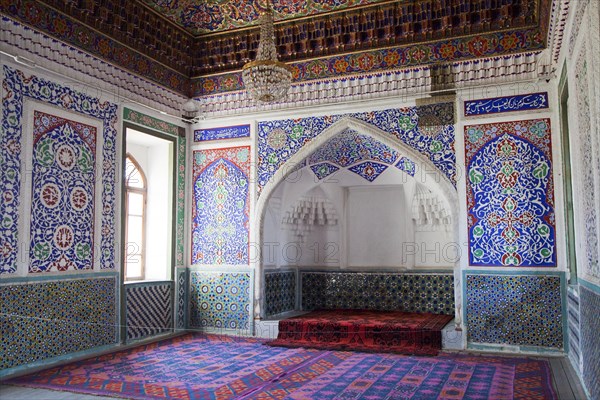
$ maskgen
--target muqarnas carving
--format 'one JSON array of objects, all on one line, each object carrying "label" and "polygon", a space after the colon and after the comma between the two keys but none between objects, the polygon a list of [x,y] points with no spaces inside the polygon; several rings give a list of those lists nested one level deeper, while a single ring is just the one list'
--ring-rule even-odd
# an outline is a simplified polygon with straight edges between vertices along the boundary
[{"label": "muqarnas carving", "polygon": [[248,257],[249,235],[249,192],[250,148],[246,146],[214,150],[203,150],[194,152],[193,163],[192,258],[192,264],[217,265],[247,265],[249,261]]},{"label": "muqarnas carving", "polygon": [[507,266],[552,267],[556,266],[554,198],[552,168],[550,119],[536,119],[532,120],[469,126],[465,127],[465,138],[467,175],[467,198],[469,241],[469,265],[484,266]]},{"label": "muqarnas carving", "polygon": [[96,156],[96,128],[91,126],[36,111],[34,115],[31,216],[30,235],[30,272],[80,270],[78,269],[93,269],[94,225],[95,162]]}]

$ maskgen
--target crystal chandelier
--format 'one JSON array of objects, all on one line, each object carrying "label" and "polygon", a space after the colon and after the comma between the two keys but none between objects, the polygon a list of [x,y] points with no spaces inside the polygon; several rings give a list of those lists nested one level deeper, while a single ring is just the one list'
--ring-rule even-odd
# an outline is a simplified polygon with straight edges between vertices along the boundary
[{"label": "crystal chandelier", "polygon": [[285,96],[291,84],[292,72],[292,68],[284,63],[278,61],[275,43],[274,24],[274,13],[268,1],[266,9],[261,15],[260,32],[260,39],[257,53],[256,60],[248,63],[242,68],[242,76],[244,84],[250,96],[255,100],[265,103],[277,101]]}]

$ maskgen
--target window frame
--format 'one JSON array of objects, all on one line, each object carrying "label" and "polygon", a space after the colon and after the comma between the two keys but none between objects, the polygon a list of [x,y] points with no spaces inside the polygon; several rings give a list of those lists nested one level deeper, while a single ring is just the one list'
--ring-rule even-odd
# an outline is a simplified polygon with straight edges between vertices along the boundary
[{"label": "window frame", "polygon": [[[147,193],[148,189],[146,175],[139,163],[131,153],[127,152],[125,155],[125,182],[124,189],[125,193],[124,206],[124,214],[125,218],[124,225],[124,233],[125,240],[123,254],[124,280],[126,282],[145,280],[146,242],[146,217]],[[141,194],[143,199],[142,209],[141,256],[141,272],[140,276],[128,277],[127,270],[128,258],[128,254],[127,250],[129,241],[127,240],[129,235],[129,194],[131,193]],[[139,174],[143,184],[142,188],[130,186],[128,184],[130,175],[127,174],[127,159],[132,163]]]}]

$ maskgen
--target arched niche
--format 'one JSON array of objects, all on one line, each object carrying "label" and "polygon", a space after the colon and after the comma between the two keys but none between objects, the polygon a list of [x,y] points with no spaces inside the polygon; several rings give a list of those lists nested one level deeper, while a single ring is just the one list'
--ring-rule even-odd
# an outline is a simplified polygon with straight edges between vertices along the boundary
[{"label": "arched niche", "polygon": [[[369,232],[360,235],[368,226],[368,215],[357,218],[351,214],[363,211],[366,205],[376,212],[392,208],[405,211],[390,214],[384,231],[379,233],[384,237],[395,235],[394,240],[403,243],[418,243],[424,238],[430,242],[455,244],[457,240],[457,194],[452,182],[427,157],[388,133],[366,122],[350,117],[344,117],[316,136],[283,164],[264,187],[257,203],[257,237],[261,251],[257,258],[256,291],[256,316],[262,316],[263,284],[264,269],[292,266],[327,268],[342,270],[358,268],[365,262],[369,245],[356,251],[348,251],[349,246],[354,246],[369,236]],[[391,164],[385,158],[373,160],[369,154],[363,159],[350,160],[347,165],[338,161],[329,163],[323,150],[331,143],[353,134],[368,138],[370,146],[381,146],[395,153]],[[414,259],[420,257],[423,249],[394,248],[388,241],[384,250],[391,251],[384,258],[364,267],[376,273],[378,263],[387,271],[418,271],[427,266]],[[295,220],[301,220],[301,213],[309,214],[311,208],[328,215],[322,224],[313,221],[312,227],[293,226]],[[458,263],[456,247],[446,251],[452,261],[436,265],[439,269],[455,270]],[[427,227],[441,223],[437,219],[444,219],[445,231],[435,230],[427,231]],[[407,171],[398,160],[405,160],[413,165]],[[429,247],[424,250],[431,255],[442,250]],[[455,286],[460,285],[460,277],[455,271]],[[396,256],[403,258],[400,263],[389,262]],[[382,173],[377,164],[388,164]],[[378,176],[369,183],[369,172]],[[435,213],[436,206],[443,208],[443,214]],[[460,300],[456,297],[456,309],[460,310]],[[285,226],[289,221],[292,225],[289,230]],[[456,323],[461,323],[458,311]],[[403,225],[404,229],[393,229]]]}]

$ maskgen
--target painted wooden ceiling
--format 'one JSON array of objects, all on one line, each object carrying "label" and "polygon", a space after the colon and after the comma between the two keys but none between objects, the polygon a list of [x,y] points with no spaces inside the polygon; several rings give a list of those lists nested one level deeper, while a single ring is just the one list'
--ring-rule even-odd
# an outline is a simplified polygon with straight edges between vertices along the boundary
[{"label": "painted wooden ceiling", "polygon": [[[185,0],[141,0],[147,5],[177,25],[187,30],[190,34],[195,35],[218,32],[239,28],[244,28],[256,25],[261,12],[266,7],[266,1],[246,0],[219,0],[207,1]],[[344,10],[353,7],[358,7],[386,1],[387,0],[272,0],[272,6],[275,16],[275,21],[281,21]]]},{"label": "painted wooden ceiling", "polygon": [[[280,60],[292,65],[294,82],[325,79],[425,65],[436,65],[480,58],[539,51],[545,48],[550,16],[550,0],[272,0],[276,16],[275,32]],[[257,19],[265,2],[253,0],[214,0],[210,1],[178,0],[0,0],[0,13],[161,85],[188,96],[200,96],[243,90],[240,68],[255,57],[259,39]]]}]

